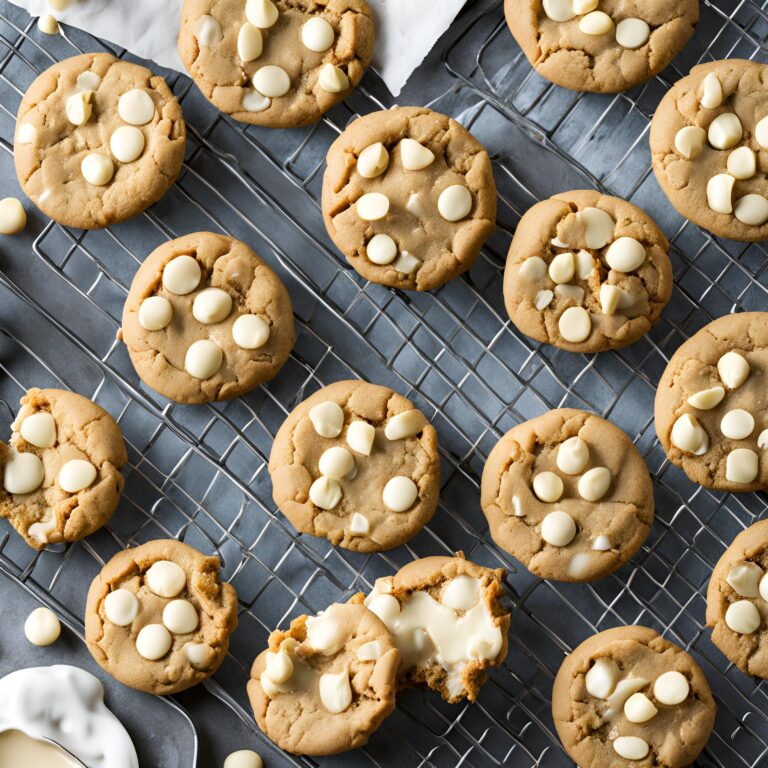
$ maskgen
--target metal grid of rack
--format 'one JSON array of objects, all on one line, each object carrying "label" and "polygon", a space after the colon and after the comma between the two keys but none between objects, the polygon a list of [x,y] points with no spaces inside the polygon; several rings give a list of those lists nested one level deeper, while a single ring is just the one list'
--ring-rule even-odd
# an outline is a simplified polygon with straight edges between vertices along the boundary
[{"label": "metal grid of rack", "polygon": [[[24,388],[43,385],[66,385],[96,400],[116,415],[130,450],[124,499],[107,529],[69,547],[34,554],[4,524],[0,538],[0,567],[52,605],[78,630],[88,581],[119,547],[169,535],[220,556],[240,598],[240,623],[224,666],[196,697],[218,699],[248,728],[273,765],[316,765],[270,750],[250,717],[244,690],[248,667],[272,628],[362,589],[414,557],[462,550],[479,563],[506,567],[513,615],[509,657],[484,688],[479,704],[448,706],[429,694],[409,692],[367,748],[350,756],[324,759],[322,765],[495,766],[557,766],[570,764],[559,747],[549,715],[550,684],[564,654],[592,632],[625,623],[646,623],[689,650],[702,665],[721,704],[715,733],[699,763],[708,766],[760,766],[768,753],[767,688],[730,667],[703,631],[704,593],[710,570],[734,534],[766,513],[763,496],[715,494],[693,485],[667,462],[655,436],[652,418],[653,389],[670,354],[685,337],[719,314],[765,307],[767,254],[762,246],[719,241],[676,216],[652,179],[647,143],[650,116],[668,86],[696,62],[715,58],[764,56],[768,27],[768,3],[740,0],[703,2],[700,30],[674,67],[642,88],[613,97],[574,94],[548,84],[532,72],[506,29],[499,2],[475,0],[441,42],[429,106],[457,117],[491,149],[500,196],[499,227],[470,273],[427,295],[398,293],[366,282],[345,265],[324,234],[318,203],[324,156],[329,144],[352,118],[393,103],[374,72],[349,100],[312,128],[271,133],[238,124],[212,110],[184,76],[169,76],[190,128],[187,155],[181,177],[166,198],[136,220],[99,232],[74,231],[40,218],[31,254],[4,254],[3,261],[32,258],[29,270],[0,271],[0,425],[5,431]],[[534,578],[491,543],[479,505],[479,478],[484,460],[496,440],[512,425],[552,408],[565,405],[593,409],[631,434],[654,474],[657,520],[647,543],[629,566],[593,585],[565,585]],[[431,525],[404,548],[372,556],[349,553],[295,532],[273,507],[266,463],[273,435],[290,409],[315,389],[341,378],[360,376],[392,386],[414,400],[437,426],[441,444],[443,501]],[[167,402],[142,385],[115,336],[125,296],[136,268],[153,246],[199,228],[227,232],[249,243],[278,271],[294,298],[298,340],[289,362],[274,381],[233,402],[191,408]],[[504,313],[501,285],[504,257],[517,218],[528,206],[551,193],[581,186],[595,186],[644,206],[670,235],[677,288],[668,308],[649,336],[625,350],[594,356],[573,355],[532,343],[514,330]],[[0,158],[10,174],[14,115],[23,91],[43,68],[82,49],[127,54],[72,29],[54,42],[42,39],[29,16],[0,0]]]}]

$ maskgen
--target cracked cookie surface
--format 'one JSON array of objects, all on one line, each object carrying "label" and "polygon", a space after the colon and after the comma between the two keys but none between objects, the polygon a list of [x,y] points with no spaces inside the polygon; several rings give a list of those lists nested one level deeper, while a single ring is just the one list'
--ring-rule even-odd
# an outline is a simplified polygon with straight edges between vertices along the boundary
[{"label": "cracked cookie surface", "polygon": [[491,451],[483,472],[481,487],[481,504],[495,543],[520,561],[533,573],[543,578],[574,582],[588,582],[602,578],[618,569],[636,553],[650,531],[654,515],[653,487],[644,459],[622,430],[598,416],[577,409],[557,409],[523,423],[506,433]]},{"label": "cracked cookie surface", "polygon": [[440,470],[436,431],[409,400],[388,388],[360,381],[341,381],[319,390],[294,409],[279,429],[270,454],[269,467],[275,503],[299,532],[327,538],[334,545],[358,551],[369,552],[391,549],[404,543],[416,535],[434,514],[439,498]]},{"label": "cracked cookie surface", "polygon": [[756,242],[768,240],[768,84],[768,66],[754,61],[730,59],[699,65],[670,89],[657,108],[651,124],[650,141],[654,172],[659,183],[669,200],[681,215],[716,235],[734,240]]},{"label": "cracked cookie surface", "polygon": [[215,672],[226,656],[230,636],[237,624],[237,598],[233,586],[220,580],[218,558],[206,556],[184,543],[174,540],[156,540],[119,552],[107,562],[90,586],[85,612],[86,643],[92,655],[105,671],[129,687],[159,695],[169,695],[186,689],[206,679]]},{"label": "cracked cookie surface", "polygon": [[299,755],[330,755],[364,746],[395,706],[396,678],[400,657],[389,632],[381,620],[360,603],[361,595],[346,604],[333,604],[315,617],[301,616],[292,621],[288,631],[274,631],[269,635],[268,648],[255,659],[251,669],[247,690],[256,721],[266,736],[284,750]]},{"label": "cracked cookie surface", "polygon": [[578,91],[613,93],[627,90],[646,81],[663,70],[689,40],[699,19],[699,0],[564,0],[505,0],[505,15],[511,32],[536,71],[555,84]]},{"label": "cracked cookie surface", "polygon": [[716,705],[703,672],[690,655],[649,628],[638,626],[624,626],[603,631],[585,640],[564,660],[555,679],[552,695],[552,710],[554,722],[563,747],[575,763],[592,768],[624,768],[631,765],[640,768],[680,768],[691,765],[708,741],[714,724]]},{"label": "cracked cookie surface", "polygon": [[655,426],[660,441],[670,461],[683,469],[692,481],[716,490],[735,492],[759,491],[768,487],[768,461],[764,455],[768,444],[768,413],[766,409],[766,389],[768,385],[768,313],[752,312],[722,317],[705,326],[679,347],[670,360],[659,382],[655,402]]},{"label": "cracked cookie surface", "polygon": [[3,477],[0,486],[0,516],[5,517],[33,548],[42,549],[50,544],[80,540],[106,524],[117,506],[125,482],[121,470],[127,461],[125,446],[118,426],[110,414],[87,398],[65,390],[32,388],[21,398],[21,407],[13,424],[10,444],[0,443],[0,468]]},{"label": "cracked cookie surface", "polygon": [[206,0],[184,0],[178,45],[181,58],[188,72],[207,99],[220,110],[243,122],[268,127],[290,128],[314,123],[328,110],[348,96],[361,79],[373,56],[374,32],[372,13],[365,0]]},{"label": "cracked cookie surface", "polygon": [[323,185],[322,209],[328,234],[356,272],[375,283],[408,290],[431,290],[471,268],[484,242],[495,228],[496,190],[489,156],[483,146],[457,121],[422,107],[401,107],[365,115],[351,123],[329,149]]},{"label": "cracked cookie surface", "polygon": [[641,209],[624,200],[587,190],[560,193],[535,205],[526,212],[518,224],[507,258],[504,279],[504,300],[510,319],[521,332],[534,339],[569,351],[589,353],[621,348],[638,340],[656,323],[672,292],[673,279],[666,238],[652,219]]},{"label": "cracked cookie surface", "polygon": [[120,337],[126,345],[135,369],[144,382],[161,394],[177,402],[198,403],[233,398],[274,377],[288,358],[295,339],[291,298],[277,275],[245,244],[230,237],[201,231],[164,243],[149,255],[136,274],[124,307]]},{"label": "cracked cookie surface", "polygon": [[163,78],[143,66],[120,60],[106,53],[77,55],[55,64],[39,76],[28,89],[19,106],[14,141],[14,160],[21,187],[40,210],[61,224],[86,229],[102,228],[137,215],[161,198],[174,182],[183,164],[186,130],[180,105]]}]

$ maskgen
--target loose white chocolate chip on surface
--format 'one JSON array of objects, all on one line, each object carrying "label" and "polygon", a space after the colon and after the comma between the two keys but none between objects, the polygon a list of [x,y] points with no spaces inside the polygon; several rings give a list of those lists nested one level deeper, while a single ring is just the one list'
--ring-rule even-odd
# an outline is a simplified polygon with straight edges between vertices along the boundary
[{"label": "loose white chocolate chip on surface", "polygon": [[639,268],[644,262],[646,258],[646,251],[643,245],[632,237],[620,237],[611,244],[606,253],[606,261],[611,268],[622,273],[629,273]]},{"label": "loose white chocolate chip on surface", "polygon": [[186,634],[194,632],[197,628],[199,624],[199,618],[197,610],[193,604],[187,600],[183,599],[178,599],[170,601],[164,608],[162,615],[162,620],[165,627],[171,632],[175,634]]},{"label": "loose white chocolate chip on surface", "polygon": [[534,493],[539,500],[548,503],[553,503],[559,500],[563,496],[564,487],[562,479],[557,475],[550,471],[544,471],[534,476],[532,482],[533,489]]},{"label": "loose white chocolate chip on surface", "polygon": [[349,674],[346,666],[343,671],[335,674],[331,673],[326,673],[321,676],[319,682],[319,691],[321,700],[326,709],[332,713],[337,714],[346,710],[352,702],[352,693],[349,680]]},{"label": "loose white chocolate chip on surface", "polygon": [[137,652],[144,658],[151,661],[158,660],[167,654],[171,647],[172,643],[172,637],[168,630],[161,624],[149,624],[142,628],[139,632],[136,638],[135,644]]},{"label": "loose white chocolate chip on surface", "polygon": [[321,89],[329,93],[340,93],[346,90],[350,87],[350,83],[347,74],[337,66],[327,62],[321,69],[318,78],[318,84]]},{"label": "loose white chocolate chip on surface", "polygon": [[560,510],[556,510],[547,514],[544,518],[541,525],[541,533],[543,540],[553,546],[562,547],[568,545],[576,535],[577,529],[575,522],[569,514]]},{"label": "loose white chocolate chip on surface", "polygon": [[726,577],[726,581],[739,596],[750,598],[756,598],[760,595],[758,586],[764,575],[762,568],[754,562],[743,562],[737,563],[731,567]]},{"label": "loose white chocolate chip on surface", "polygon": [[134,126],[119,126],[112,134],[110,138],[110,148],[112,153],[118,161],[125,163],[129,163],[134,161],[140,157],[144,149],[145,143],[145,139],[144,135],[140,129]]},{"label": "loose white chocolate chip on surface", "polygon": [[717,386],[692,394],[687,400],[688,404],[701,410],[709,410],[717,406],[723,399],[725,395],[725,389],[721,386]]},{"label": "loose white chocolate chip on surface", "polygon": [[742,409],[733,409],[725,414],[721,419],[720,428],[724,436],[731,439],[743,439],[749,436],[753,432],[755,425],[754,417],[748,412]]},{"label": "loose white chocolate chip on surface", "polygon": [[192,343],[185,354],[185,370],[196,379],[203,380],[210,378],[218,372],[223,362],[223,351],[216,343],[208,339],[202,339]]},{"label": "loose white chocolate chip on surface", "polygon": [[658,677],[654,684],[653,692],[655,697],[658,702],[665,705],[674,706],[682,703],[688,697],[690,690],[690,686],[686,677],[681,673],[677,671],[670,671],[664,673]]},{"label": "loose white chocolate chip on surface", "polygon": [[373,192],[362,195],[356,202],[356,210],[359,217],[368,221],[374,221],[382,219],[388,214],[390,206],[390,202],[387,196],[381,193]]},{"label": "loose white chocolate chip on surface", "polygon": [[435,156],[431,150],[414,139],[405,138],[400,141],[400,155],[402,164],[405,169],[411,171],[418,171],[428,167],[434,162]]},{"label": "loose white chocolate chip on surface", "polygon": [[554,257],[549,266],[548,272],[551,279],[557,284],[563,284],[568,283],[573,279],[575,272],[574,253],[561,253]]},{"label": "loose white chocolate chip on surface", "polygon": [[653,718],[659,711],[645,694],[638,692],[629,697],[625,703],[624,708],[624,713],[628,721],[635,723],[643,723]]},{"label": "loose white chocolate chip on surface", "polygon": [[366,246],[366,254],[368,258],[372,263],[380,265],[387,265],[394,261],[397,256],[397,246],[394,240],[387,234],[380,233],[373,236]]},{"label": "loose white chocolate chip on surface", "polygon": [[59,26],[55,17],[50,14],[43,14],[38,20],[37,26],[39,30],[45,34],[54,35],[59,33]]},{"label": "loose white chocolate chip on surface", "polygon": [[233,303],[231,295],[222,289],[214,287],[207,287],[195,296],[192,309],[192,313],[195,319],[204,324],[213,324],[221,322],[228,317],[232,309]]},{"label": "loose white chocolate chip on surface", "polygon": [[284,96],[290,89],[290,78],[287,72],[279,66],[273,65],[267,65],[257,70],[253,77],[253,85],[258,92],[267,97],[274,98]]},{"label": "loose white chocolate chip on surface", "polygon": [[728,155],[727,166],[728,172],[737,179],[743,180],[748,179],[754,176],[756,172],[756,157],[754,152],[747,146],[743,146],[736,149]]},{"label": "loose white chocolate chip on surface", "polygon": [[319,460],[319,470],[322,475],[336,480],[340,480],[348,476],[355,469],[355,460],[351,453],[345,448],[338,446],[334,446],[324,451]]},{"label": "loose white chocolate chip on surface", "polygon": [[703,91],[700,101],[701,106],[708,108],[716,108],[722,105],[723,97],[723,93],[722,86],[717,74],[711,71],[705,78],[702,85]]},{"label": "loose white chocolate chip on surface", "polygon": [[69,493],[76,493],[90,486],[96,478],[97,474],[97,469],[91,462],[80,459],[74,459],[66,462],[61,468],[58,475],[58,483],[62,490]]},{"label": "loose white chocolate chip on surface", "polygon": [[601,535],[597,536],[591,548],[595,551],[607,551],[611,549],[610,539],[605,535]]},{"label": "loose white chocolate chip on surface", "polygon": [[681,450],[698,455],[702,455],[708,451],[709,447],[709,440],[708,436],[697,420],[693,415],[687,413],[680,416],[673,425],[671,432],[670,438],[673,445]]},{"label": "loose white chocolate chip on surface", "polygon": [[519,272],[521,277],[531,282],[539,280],[547,273],[547,264],[541,257],[535,256],[527,259],[521,264]]},{"label": "loose white chocolate chip on surface", "polygon": [[329,49],[333,45],[335,38],[335,33],[331,24],[325,19],[319,16],[315,16],[306,21],[301,29],[301,39],[304,46],[310,50],[317,52],[323,52]]},{"label": "loose white chocolate chip on surface", "polygon": [[247,0],[245,10],[248,21],[255,26],[264,29],[270,28],[277,22],[279,15],[278,7],[270,0]]},{"label": "loose white chocolate chip on surface", "polygon": [[38,456],[30,452],[20,453],[12,450],[3,468],[3,486],[8,493],[14,495],[24,495],[37,490],[44,481],[44,468],[42,462]]},{"label": "loose white chocolate chip on surface", "polygon": [[242,106],[245,111],[254,112],[260,112],[268,109],[271,105],[271,99],[265,96],[258,91],[254,89],[245,92],[242,99]]},{"label": "loose white chocolate chip on surface", "polygon": [[723,383],[730,389],[735,389],[741,386],[749,376],[750,368],[748,361],[738,352],[731,351],[723,355],[718,361],[717,366],[719,375]]},{"label": "loose white chocolate chip on surface", "polygon": [[271,331],[269,324],[260,317],[252,314],[243,314],[238,317],[233,324],[232,329],[232,335],[233,339],[238,346],[243,349],[256,349],[260,348],[266,344],[270,337]]},{"label": "loose white chocolate chip on surface", "polygon": [[207,14],[199,17],[194,28],[194,33],[201,47],[210,46],[221,41],[223,37],[223,33],[220,23],[213,17]]},{"label": "loose white chocolate chip on surface", "polygon": [[585,679],[585,684],[587,692],[592,696],[601,699],[607,699],[613,692],[619,679],[619,670],[615,662],[605,657],[601,657],[596,660],[586,674]]},{"label": "loose white chocolate chip on surface", "polygon": [[472,208],[473,200],[469,189],[462,185],[452,185],[443,190],[438,199],[438,211],[445,220],[452,222],[460,221],[468,216]]},{"label": "loose white chocolate chip on surface", "polygon": [[563,472],[570,475],[576,475],[581,473],[585,467],[589,459],[589,448],[585,441],[578,436],[574,436],[567,439],[558,447],[556,459],[557,467]]},{"label": "loose white chocolate chip on surface", "polygon": [[358,649],[356,655],[359,661],[377,661],[381,656],[381,643],[377,640],[373,640],[361,645]]},{"label": "loose white chocolate chip on surface", "polygon": [[199,264],[196,259],[188,255],[183,255],[174,258],[164,266],[162,278],[163,287],[170,292],[177,295],[186,295],[197,288],[203,275]]},{"label": "loose white chocolate chip on surface", "polygon": [[362,514],[355,512],[350,522],[350,532],[355,535],[367,535],[370,530],[370,524],[367,518]]},{"label": "loose white chocolate chip on surface", "polygon": [[385,437],[389,440],[399,440],[415,436],[426,426],[427,422],[422,412],[417,409],[412,409],[392,416],[388,421],[385,427]]},{"label": "loose white chocolate chip on surface", "polygon": [[729,452],[726,462],[726,479],[732,482],[740,484],[745,484],[753,482],[757,477],[759,469],[759,462],[758,455],[750,449],[743,448],[739,448]]},{"label": "loose white chocolate chip on surface", "polygon": [[761,621],[759,612],[755,605],[748,600],[740,600],[732,603],[728,608],[725,615],[725,623],[731,630],[739,634],[752,634],[760,627]]},{"label": "loose white chocolate chip on surface", "polygon": [[613,742],[614,751],[621,757],[628,760],[642,760],[647,756],[650,750],[648,743],[640,737],[630,736],[621,736],[616,738]]},{"label": "loose white chocolate chip on surface", "polygon": [[86,155],[81,162],[81,172],[86,181],[95,186],[104,186],[110,182],[114,175],[114,165],[110,157],[100,153],[93,152]]},{"label": "loose white chocolate chip on surface", "polygon": [[605,467],[594,467],[586,472],[579,478],[578,485],[578,489],[579,495],[587,501],[594,502],[598,501],[606,495],[611,483],[611,472]]},{"label": "loose white chocolate chip on surface", "polygon": [[263,763],[262,759],[257,753],[250,750],[239,750],[228,755],[223,764],[223,768],[263,768]]},{"label": "loose white chocolate chip on surface", "polygon": [[145,582],[150,591],[161,597],[170,598],[175,597],[182,592],[186,584],[186,575],[183,569],[176,563],[166,560],[161,560],[154,563],[147,571],[145,575]]},{"label": "loose white chocolate chip on surface", "polygon": [[312,407],[309,413],[309,418],[317,434],[323,437],[330,438],[335,438],[341,433],[344,421],[344,413],[342,409],[338,404],[331,401],[324,401]]},{"label": "loose white chocolate chip on surface", "polygon": [[330,510],[336,507],[342,499],[342,492],[339,483],[334,479],[323,476],[314,481],[310,487],[309,492],[309,496],[310,500],[313,504],[321,509]]},{"label": "loose white chocolate chip on surface", "polygon": [[263,49],[263,37],[260,29],[247,21],[240,28],[238,33],[237,46],[238,55],[241,61],[245,63],[258,59],[262,55]]},{"label": "loose white chocolate chip on surface", "polygon": [[395,476],[385,484],[382,495],[382,499],[385,506],[389,509],[396,512],[405,512],[416,502],[418,495],[418,488],[411,478],[403,476]]},{"label": "loose white chocolate chip on surface", "polygon": [[59,638],[61,631],[61,626],[58,618],[55,613],[46,607],[38,607],[31,612],[25,621],[24,628],[25,635],[29,642],[37,646],[43,647],[48,646],[55,642]]},{"label": "loose white chocolate chip on surface", "polygon": [[732,196],[735,179],[729,174],[717,174],[709,179],[706,189],[708,205],[710,209],[718,213],[729,214],[733,212]]},{"label": "loose white chocolate chip on surface", "polygon": [[346,437],[346,441],[349,446],[353,450],[366,456],[369,456],[372,448],[375,436],[375,428],[371,425],[361,420],[356,420],[351,422],[347,430]]},{"label": "loose white chocolate chip on surface", "polygon": [[558,324],[560,333],[564,340],[573,343],[578,343],[587,339],[591,332],[592,327],[591,318],[588,312],[583,307],[568,307],[560,317]]},{"label": "loose white chocolate chip on surface", "polygon": [[644,20],[637,18],[628,18],[619,22],[616,27],[616,40],[618,44],[627,49],[636,49],[645,45],[648,41],[650,37],[650,27]]},{"label": "loose white chocolate chip on surface", "polygon": [[155,106],[151,97],[145,90],[136,88],[129,90],[121,95],[118,101],[118,112],[121,118],[128,124],[137,126],[149,123],[153,118],[155,114]]},{"label": "loose white chocolate chip on surface", "polygon": [[603,283],[600,288],[599,296],[602,312],[609,316],[615,313],[619,306],[622,295],[621,289],[614,285]]},{"label": "loose white chocolate chip on surface", "polygon": [[189,642],[184,645],[184,652],[187,659],[192,666],[197,669],[207,669],[210,665],[214,655],[213,650],[210,646],[204,643],[195,643]]},{"label": "loose white chocolate chip on surface", "polygon": [[677,131],[675,138],[675,148],[681,155],[687,159],[692,160],[699,156],[703,150],[706,144],[707,134],[703,128],[696,126],[686,126]]},{"label": "loose white chocolate chip on surface", "polygon": [[544,11],[548,18],[557,22],[564,22],[573,19],[576,15],[573,0],[543,0],[543,5]]},{"label": "loose white chocolate chip on surface", "polygon": [[389,160],[389,154],[383,143],[380,142],[367,146],[361,153],[358,158],[356,167],[359,174],[364,178],[371,179],[379,176],[388,168]]},{"label": "loose white chocolate chip on surface", "polygon": [[127,589],[120,588],[107,594],[103,602],[105,616],[108,621],[117,626],[127,626],[131,624],[138,614],[139,604],[135,594]]},{"label": "loose white chocolate chip on surface", "polygon": [[56,424],[54,418],[50,412],[40,411],[31,414],[24,419],[20,426],[19,431],[24,440],[36,447],[43,448],[50,448],[55,444],[56,438]]},{"label": "loose white chocolate chip on surface", "polygon": [[92,91],[78,91],[68,97],[65,103],[65,112],[70,123],[74,125],[81,126],[88,122],[92,114],[93,107],[92,102],[94,95]]},{"label": "loose white chocolate chip on surface", "polygon": [[537,292],[537,293],[534,299],[534,305],[537,310],[542,311],[554,300],[554,293],[548,289]]},{"label": "loose white chocolate chip on surface", "polygon": [[740,121],[737,115],[733,113],[723,113],[715,118],[710,124],[708,130],[708,141],[712,147],[722,150],[729,149],[737,144],[743,138],[743,129]]},{"label": "loose white chocolate chip on surface", "polygon": [[768,199],[761,195],[752,193],[739,198],[734,207],[734,216],[741,222],[750,226],[761,226],[768,221]]},{"label": "loose white chocolate chip on surface", "polygon": [[583,33],[594,36],[604,35],[610,32],[614,28],[614,23],[610,16],[601,11],[593,11],[582,17],[579,22],[579,28]]}]

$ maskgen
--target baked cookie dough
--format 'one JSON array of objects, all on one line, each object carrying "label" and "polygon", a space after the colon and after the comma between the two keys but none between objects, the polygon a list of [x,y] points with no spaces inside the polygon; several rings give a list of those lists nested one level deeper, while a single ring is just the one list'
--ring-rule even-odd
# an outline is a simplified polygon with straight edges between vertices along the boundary
[{"label": "baked cookie dough", "polygon": [[557,409],[525,422],[507,432],[492,450],[484,468],[481,486],[481,505],[496,544],[522,562],[527,569],[541,578],[572,582],[589,582],[605,577],[626,563],[638,550],[650,531],[654,515],[654,502],[651,478],[642,456],[622,430],[598,416],[577,409]]},{"label": "baked cookie dough", "polygon": [[436,431],[409,400],[388,388],[360,381],[341,381],[319,390],[293,410],[278,431],[270,454],[269,465],[275,503],[299,532],[327,538],[333,545],[363,552],[371,552],[391,549],[404,543],[416,535],[434,514],[439,498],[440,470]]},{"label": "baked cookie dough", "polygon": [[663,70],[688,42],[699,19],[699,0],[645,0],[639,3],[626,0],[536,0],[522,3],[518,0],[505,0],[505,15],[511,32],[536,71],[555,84],[575,90],[602,93],[614,93],[627,90],[646,81]]},{"label": "baked cookie dough", "polygon": [[0,516],[6,518],[31,547],[40,550],[50,544],[75,541],[89,535],[107,523],[117,506],[125,482],[121,470],[127,461],[126,449],[118,426],[110,414],[87,398],[69,391],[32,388],[22,397],[20,409],[12,426],[12,433],[9,444],[0,442],[0,469],[3,473],[0,488]]},{"label": "baked cookie dough", "polygon": [[152,252],[136,273],[125,303],[119,336],[125,343],[136,371],[146,384],[169,399],[184,403],[201,403],[237,397],[275,376],[289,356],[295,337],[290,296],[277,275],[245,244],[230,237],[207,232],[198,232],[167,242]]},{"label": "baked cookie dough", "polygon": [[741,241],[757,242],[768,239],[768,107],[768,66],[754,61],[729,59],[699,65],[670,89],[657,108],[651,124],[650,143],[656,179],[672,204],[682,216],[718,236]]},{"label": "baked cookie dough", "polygon": [[489,155],[481,144],[455,120],[422,107],[401,107],[369,114],[351,123],[329,149],[323,185],[322,210],[328,234],[356,271],[372,282],[401,289],[426,290],[436,288],[470,268],[495,227],[496,191]]},{"label": "baked cookie dough", "polygon": [[180,105],[163,78],[143,66],[117,59],[108,53],[79,55],[54,64],[32,83],[19,105],[14,142],[14,156],[17,175],[23,190],[41,211],[63,225],[86,229],[102,228],[133,217],[158,201],[173,184],[181,168],[184,157],[186,129]]},{"label": "baked cookie dough", "polygon": [[658,385],[655,403],[655,424],[659,439],[670,461],[683,469],[692,481],[716,490],[735,492],[757,491],[768,487],[768,460],[764,457],[768,444],[768,413],[766,409],[766,393],[768,386],[768,313],[752,312],[724,316],[707,325],[679,347],[670,360]]},{"label": "baked cookie dough", "polygon": [[396,680],[400,656],[384,623],[360,603],[362,595],[347,604],[334,604],[315,617],[301,616],[291,622],[290,630],[272,632],[269,638],[269,649],[261,653],[253,663],[247,688],[256,721],[266,736],[282,749],[297,755],[330,755],[364,746],[395,706]]},{"label": "baked cookie dough", "polygon": [[738,535],[719,560],[710,579],[707,594],[706,624],[713,629],[712,640],[725,656],[745,673],[768,679],[768,561],[768,521],[761,521],[754,524]]},{"label": "baked cookie dough", "polygon": [[105,671],[129,687],[158,695],[177,693],[201,682],[213,674],[226,656],[230,636],[237,624],[237,598],[233,586],[220,580],[218,558],[204,555],[184,543],[174,540],[156,540],[117,553],[103,568],[91,584],[88,594],[85,615],[86,644],[92,655]]},{"label": "baked cookie dough", "polygon": [[482,567],[467,560],[459,552],[456,557],[433,556],[413,561],[402,568],[393,576],[377,579],[365,603],[384,623],[392,634],[401,658],[398,680],[398,687],[424,686],[436,691],[450,704],[466,699],[475,701],[491,667],[500,666],[507,655],[510,614],[501,603],[505,570]]},{"label": "baked cookie dough", "polygon": [[646,213],[629,202],[594,191],[584,190],[561,193],[537,204],[527,211],[519,222],[508,255],[504,278],[504,300],[510,319],[521,332],[537,341],[575,352],[590,353],[625,347],[645,335],[657,321],[672,292],[673,276],[668,254],[669,244],[660,229]]},{"label": "baked cookie dough", "polygon": [[600,632],[580,644],[564,661],[555,679],[552,696],[553,719],[563,747],[574,763],[592,768],[625,768],[629,766],[680,768],[691,765],[708,741],[715,720],[716,706],[703,672],[690,655],[651,629],[640,626],[623,626]]},{"label": "baked cookie dough", "polygon": [[188,72],[207,99],[221,111],[240,121],[267,127],[289,128],[315,123],[329,109],[346,98],[361,79],[373,56],[374,32],[372,13],[365,0],[207,0],[184,0],[178,45],[181,58]]}]

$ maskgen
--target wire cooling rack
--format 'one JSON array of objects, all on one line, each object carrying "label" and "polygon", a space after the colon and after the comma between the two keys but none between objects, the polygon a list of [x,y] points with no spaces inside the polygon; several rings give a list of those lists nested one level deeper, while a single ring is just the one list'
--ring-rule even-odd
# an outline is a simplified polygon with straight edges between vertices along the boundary
[{"label": "wire cooling rack", "polygon": [[[186,78],[170,72],[167,79],[181,101],[190,131],[186,161],[177,184],[161,202],[135,220],[98,232],[65,229],[31,210],[29,236],[0,242],[0,425],[4,437],[21,393],[29,386],[66,386],[91,397],[115,414],[130,449],[124,498],[108,527],[82,542],[35,554],[4,523],[0,529],[0,568],[56,609],[79,632],[88,582],[120,547],[164,536],[176,537],[222,558],[224,575],[238,590],[241,620],[225,664],[208,683],[172,701],[195,724],[189,738],[203,766],[217,766],[230,750],[249,746],[261,751],[269,766],[568,766],[550,719],[551,682],[565,653],[594,632],[626,623],[645,623],[688,650],[702,665],[720,705],[714,735],[697,764],[735,768],[768,763],[767,685],[742,675],[716,650],[703,627],[706,585],[712,567],[735,534],[767,513],[764,496],[715,494],[692,484],[666,460],[656,438],[651,414],[655,387],[668,358],[684,339],[711,319],[735,311],[766,308],[765,247],[718,240],[681,219],[666,202],[651,173],[647,136],[653,110],[671,83],[697,62],[728,57],[766,59],[768,4],[745,0],[702,1],[702,21],[691,43],[664,74],[639,89],[615,96],[581,95],[552,86],[533,73],[506,29],[499,0],[476,0],[465,9],[400,101],[426,104],[460,119],[491,150],[499,193],[499,227],[470,273],[427,295],[399,293],[366,282],[346,266],[325,235],[318,203],[327,147],[352,118],[393,104],[375,71],[367,74],[362,88],[313,128],[268,132],[243,126],[213,111]],[[479,703],[447,706],[432,694],[410,691],[400,697],[397,710],[364,750],[319,761],[291,758],[272,748],[252,722],[245,694],[246,671],[273,628],[369,586],[414,557],[459,551],[482,564],[507,567],[512,620],[509,657],[484,688]],[[479,475],[495,441],[513,425],[559,405],[592,409],[628,431],[643,454],[655,478],[656,524],[642,552],[616,574],[592,585],[565,585],[534,578],[491,543],[479,505]],[[272,504],[266,463],[273,436],[289,410],[319,387],[350,376],[393,386],[421,407],[439,430],[443,476],[442,501],[432,524],[407,545],[389,553],[363,555],[335,549],[322,540],[297,535]],[[294,299],[298,338],[292,356],[276,380],[231,403],[191,407],[172,404],[142,386],[115,335],[128,286],[142,258],[166,239],[201,229],[227,232],[251,244],[280,274]],[[649,211],[671,239],[676,288],[662,319],[648,336],[625,350],[584,357],[532,343],[513,329],[504,311],[501,288],[504,259],[516,221],[531,204],[560,190],[593,186],[629,199]],[[11,158],[14,115],[25,88],[52,62],[88,49],[129,55],[70,28],[61,39],[42,36],[26,14],[0,0],[0,191],[17,195]],[[149,734],[133,729],[142,756],[156,755]],[[191,764],[180,752],[178,766]]]}]

